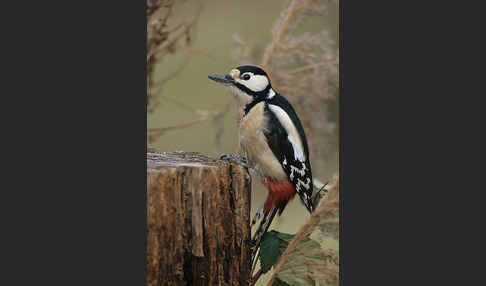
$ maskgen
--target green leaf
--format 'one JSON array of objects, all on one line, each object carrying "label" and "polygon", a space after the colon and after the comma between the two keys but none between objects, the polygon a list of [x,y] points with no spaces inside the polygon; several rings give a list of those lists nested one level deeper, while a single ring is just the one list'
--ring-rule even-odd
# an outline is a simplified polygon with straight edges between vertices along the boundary
[{"label": "green leaf", "polygon": [[[339,183],[339,179],[336,175],[330,182],[327,192],[316,209],[312,216],[293,239],[291,248],[285,251],[285,257],[279,258],[285,260],[271,276],[272,286],[283,285],[282,282],[292,286],[313,286],[317,285],[330,286],[339,286],[339,191],[338,187]],[[286,235],[277,235],[283,240]]]},{"label": "green leaf", "polygon": [[274,284],[273,282],[273,286],[290,286],[290,285],[283,281],[277,278],[276,277]]},{"label": "green leaf", "polygon": [[277,236],[280,240],[283,240],[286,244],[285,248],[295,236],[295,234],[291,234],[283,233],[271,230],[273,231],[271,232],[275,232]]},{"label": "green leaf", "polygon": [[262,239],[259,255],[261,266],[263,273],[268,272],[278,261],[292,239],[295,235],[285,233],[281,233],[274,230],[272,230],[265,233]]},{"label": "green leaf", "polygon": [[280,245],[280,241],[273,231],[265,233],[262,239],[259,256],[261,265],[261,268],[264,273],[268,272],[271,268],[276,262],[279,256],[278,252]]}]

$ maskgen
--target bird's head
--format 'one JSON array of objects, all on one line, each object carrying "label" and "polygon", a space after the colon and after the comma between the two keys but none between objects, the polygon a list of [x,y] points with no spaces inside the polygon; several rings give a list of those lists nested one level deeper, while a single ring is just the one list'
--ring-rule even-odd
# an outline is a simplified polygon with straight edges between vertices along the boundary
[{"label": "bird's head", "polygon": [[245,105],[255,100],[262,100],[273,97],[275,94],[271,86],[270,79],[264,70],[259,67],[250,65],[244,65],[231,70],[227,75],[210,75],[209,78],[217,82],[221,83],[230,88],[231,91],[238,101]]}]

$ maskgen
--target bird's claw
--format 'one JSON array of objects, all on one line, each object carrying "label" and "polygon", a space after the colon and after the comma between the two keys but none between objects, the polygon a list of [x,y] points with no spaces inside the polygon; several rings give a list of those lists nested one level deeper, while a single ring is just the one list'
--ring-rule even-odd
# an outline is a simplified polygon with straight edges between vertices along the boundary
[{"label": "bird's claw", "polygon": [[248,166],[247,159],[243,157],[237,155],[231,154],[221,154],[219,157],[219,159],[228,161],[236,164],[241,165],[246,168],[248,168]]},{"label": "bird's claw", "polygon": [[220,160],[224,160],[244,167],[245,171],[245,182],[246,186],[252,185],[251,184],[251,175],[250,175],[248,162],[246,158],[237,155],[231,154],[221,154],[219,157]]}]

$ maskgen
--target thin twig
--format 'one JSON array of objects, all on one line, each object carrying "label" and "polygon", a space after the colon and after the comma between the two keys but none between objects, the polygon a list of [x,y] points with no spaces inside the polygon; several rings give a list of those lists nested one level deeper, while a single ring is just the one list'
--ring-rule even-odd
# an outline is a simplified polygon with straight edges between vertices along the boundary
[{"label": "thin twig", "polygon": [[311,69],[325,65],[331,63],[335,62],[337,60],[336,58],[332,58],[332,59],[325,60],[317,63],[307,65],[293,70],[288,72],[284,72],[287,74],[293,74],[301,72],[306,70]]},{"label": "thin twig", "polygon": [[195,29],[198,20],[201,13],[202,5],[201,1],[197,1],[199,4],[196,10],[195,16],[194,17],[191,22],[188,23],[184,25],[185,29],[173,38],[167,43],[166,43],[162,46],[156,49],[153,53],[154,54],[161,52],[172,46],[179,40],[184,36],[186,36],[190,33],[191,29]]},{"label": "thin twig", "polygon": [[[175,43],[180,37],[179,38],[175,38],[175,40],[166,45],[162,47],[151,49],[152,50],[147,53],[147,61],[153,56],[158,53],[165,51],[166,51],[166,48]],[[165,31],[163,32],[169,34],[175,32],[184,26],[183,24],[179,24],[173,28]],[[184,31],[180,33],[181,36],[184,35]]]},{"label": "thin twig", "polygon": [[274,37],[273,37],[271,45],[268,51],[264,56],[263,65],[266,69],[273,70],[272,65],[272,58],[278,47],[281,40],[287,32],[292,18],[304,8],[305,8],[305,3],[298,5],[296,0],[292,0],[289,6],[286,11],[285,15],[279,25],[278,30]]},{"label": "thin twig", "polygon": [[166,24],[168,19],[171,15],[173,10],[173,8],[175,1],[173,0],[171,1],[170,2],[168,8],[168,12],[164,18],[162,22],[162,26],[163,28]]},{"label": "thin twig", "polygon": [[172,97],[167,96],[163,95],[153,95],[156,96],[160,96],[160,97],[165,99],[173,103],[186,110],[190,111],[194,113],[196,113],[196,112],[195,108],[192,107]]},{"label": "thin twig", "polygon": [[199,123],[208,119],[207,117],[202,117],[198,119],[190,122],[177,125],[170,126],[166,127],[162,127],[154,128],[147,129],[148,132],[164,132],[172,130],[190,127],[198,123]]},{"label": "thin twig", "polygon": [[147,133],[154,133],[149,136],[149,141],[155,141],[161,136],[168,131],[179,129],[187,128],[207,120],[213,118],[220,116],[225,113],[230,109],[228,104],[227,107],[219,111],[209,111],[193,110],[193,113],[200,114],[200,118],[186,123],[171,126],[154,128],[147,129]]},{"label": "thin twig", "polygon": [[[325,200],[321,201],[315,211],[311,215],[311,216],[305,225],[303,225],[291,241],[283,253],[278,263],[274,266],[274,270],[270,278],[266,284],[267,286],[272,285],[276,277],[280,271],[287,261],[289,254],[295,251],[299,242],[305,237],[307,237],[316,227],[321,221],[320,217],[325,213],[329,213],[338,211],[339,205],[339,175],[335,175],[331,182],[330,190]],[[338,224],[340,222],[338,221],[332,221]]]}]

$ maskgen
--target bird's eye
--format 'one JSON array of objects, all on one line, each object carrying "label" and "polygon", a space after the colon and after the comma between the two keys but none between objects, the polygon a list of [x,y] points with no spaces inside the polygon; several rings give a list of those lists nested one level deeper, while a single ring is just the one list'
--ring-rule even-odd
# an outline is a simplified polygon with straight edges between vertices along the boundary
[{"label": "bird's eye", "polygon": [[250,75],[248,74],[244,74],[242,77],[243,80],[249,80],[250,79]]}]

